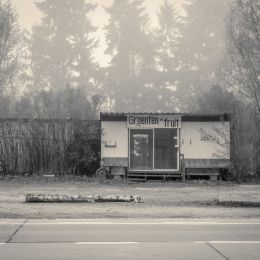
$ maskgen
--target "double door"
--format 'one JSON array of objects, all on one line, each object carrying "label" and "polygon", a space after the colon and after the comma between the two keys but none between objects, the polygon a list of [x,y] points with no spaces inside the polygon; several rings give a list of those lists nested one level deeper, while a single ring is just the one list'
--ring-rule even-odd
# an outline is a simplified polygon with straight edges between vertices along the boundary
[{"label": "double door", "polygon": [[178,166],[179,151],[178,144],[179,135],[178,133],[179,129],[173,128],[157,128],[153,129],[130,129],[129,134],[130,147],[129,152],[130,160],[130,170],[148,170],[178,171]]}]

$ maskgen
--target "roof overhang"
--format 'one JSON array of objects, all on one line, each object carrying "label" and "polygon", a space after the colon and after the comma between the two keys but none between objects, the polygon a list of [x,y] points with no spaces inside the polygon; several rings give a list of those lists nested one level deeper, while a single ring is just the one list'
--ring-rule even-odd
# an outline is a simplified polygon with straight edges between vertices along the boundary
[{"label": "roof overhang", "polygon": [[219,114],[199,114],[179,113],[146,113],[148,112],[142,113],[143,112],[137,113],[122,113],[108,112],[110,113],[105,112],[101,112],[100,115],[100,120],[103,121],[127,121],[127,116],[130,115],[176,115],[181,116],[182,122],[229,122],[231,119],[231,114],[227,113]]}]

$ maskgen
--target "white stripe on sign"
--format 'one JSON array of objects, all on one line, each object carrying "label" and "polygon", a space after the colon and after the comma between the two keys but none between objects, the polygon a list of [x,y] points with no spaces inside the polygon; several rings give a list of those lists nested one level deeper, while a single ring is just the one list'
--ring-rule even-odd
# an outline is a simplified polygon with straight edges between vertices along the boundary
[{"label": "white stripe on sign", "polygon": [[85,245],[101,245],[99,244],[104,245],[117,245],[132,244],[138,244],[138,242],[74,242],[74,244]]},{"label": "white stripe on sign", "polygon": [[7,243],[1,243],[0,241],[0,245],[5,245]]},{"label": "white stripe on sign", "polygon": [[219,244],[260,244],[260,241],[194,241],[194,243],[202,244],[204,243]]}]

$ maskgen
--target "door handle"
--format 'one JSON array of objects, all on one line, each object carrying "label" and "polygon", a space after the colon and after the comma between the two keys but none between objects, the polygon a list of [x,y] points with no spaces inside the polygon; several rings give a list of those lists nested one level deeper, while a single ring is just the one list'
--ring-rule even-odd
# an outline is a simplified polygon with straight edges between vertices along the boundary
[{"label": "door handle", "polygon": [[176,137],[175,135],[174,140],[178,140],[176,141],[176,145],[174,145],[175,148],[179,148],[179,139],[177,135]]}]

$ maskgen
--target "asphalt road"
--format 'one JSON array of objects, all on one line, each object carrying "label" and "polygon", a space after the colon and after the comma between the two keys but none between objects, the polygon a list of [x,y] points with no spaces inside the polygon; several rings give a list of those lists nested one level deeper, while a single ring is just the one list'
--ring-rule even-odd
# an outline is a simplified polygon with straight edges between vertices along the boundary
[{"label": "asphalt road", "polygon": [[121,259],[187,259],[191,260],[196,259],[200,260],[223,259],[228,259],[243,260],[252,259],[256,260],[260,259],[260,219],[229,220],[170,220],[166,219],[126,220],[124,219],[102,220],[22,220],[2,219],[0,222],[0,259],[6,260],[13,259],[39,260],[44,259]]}]

